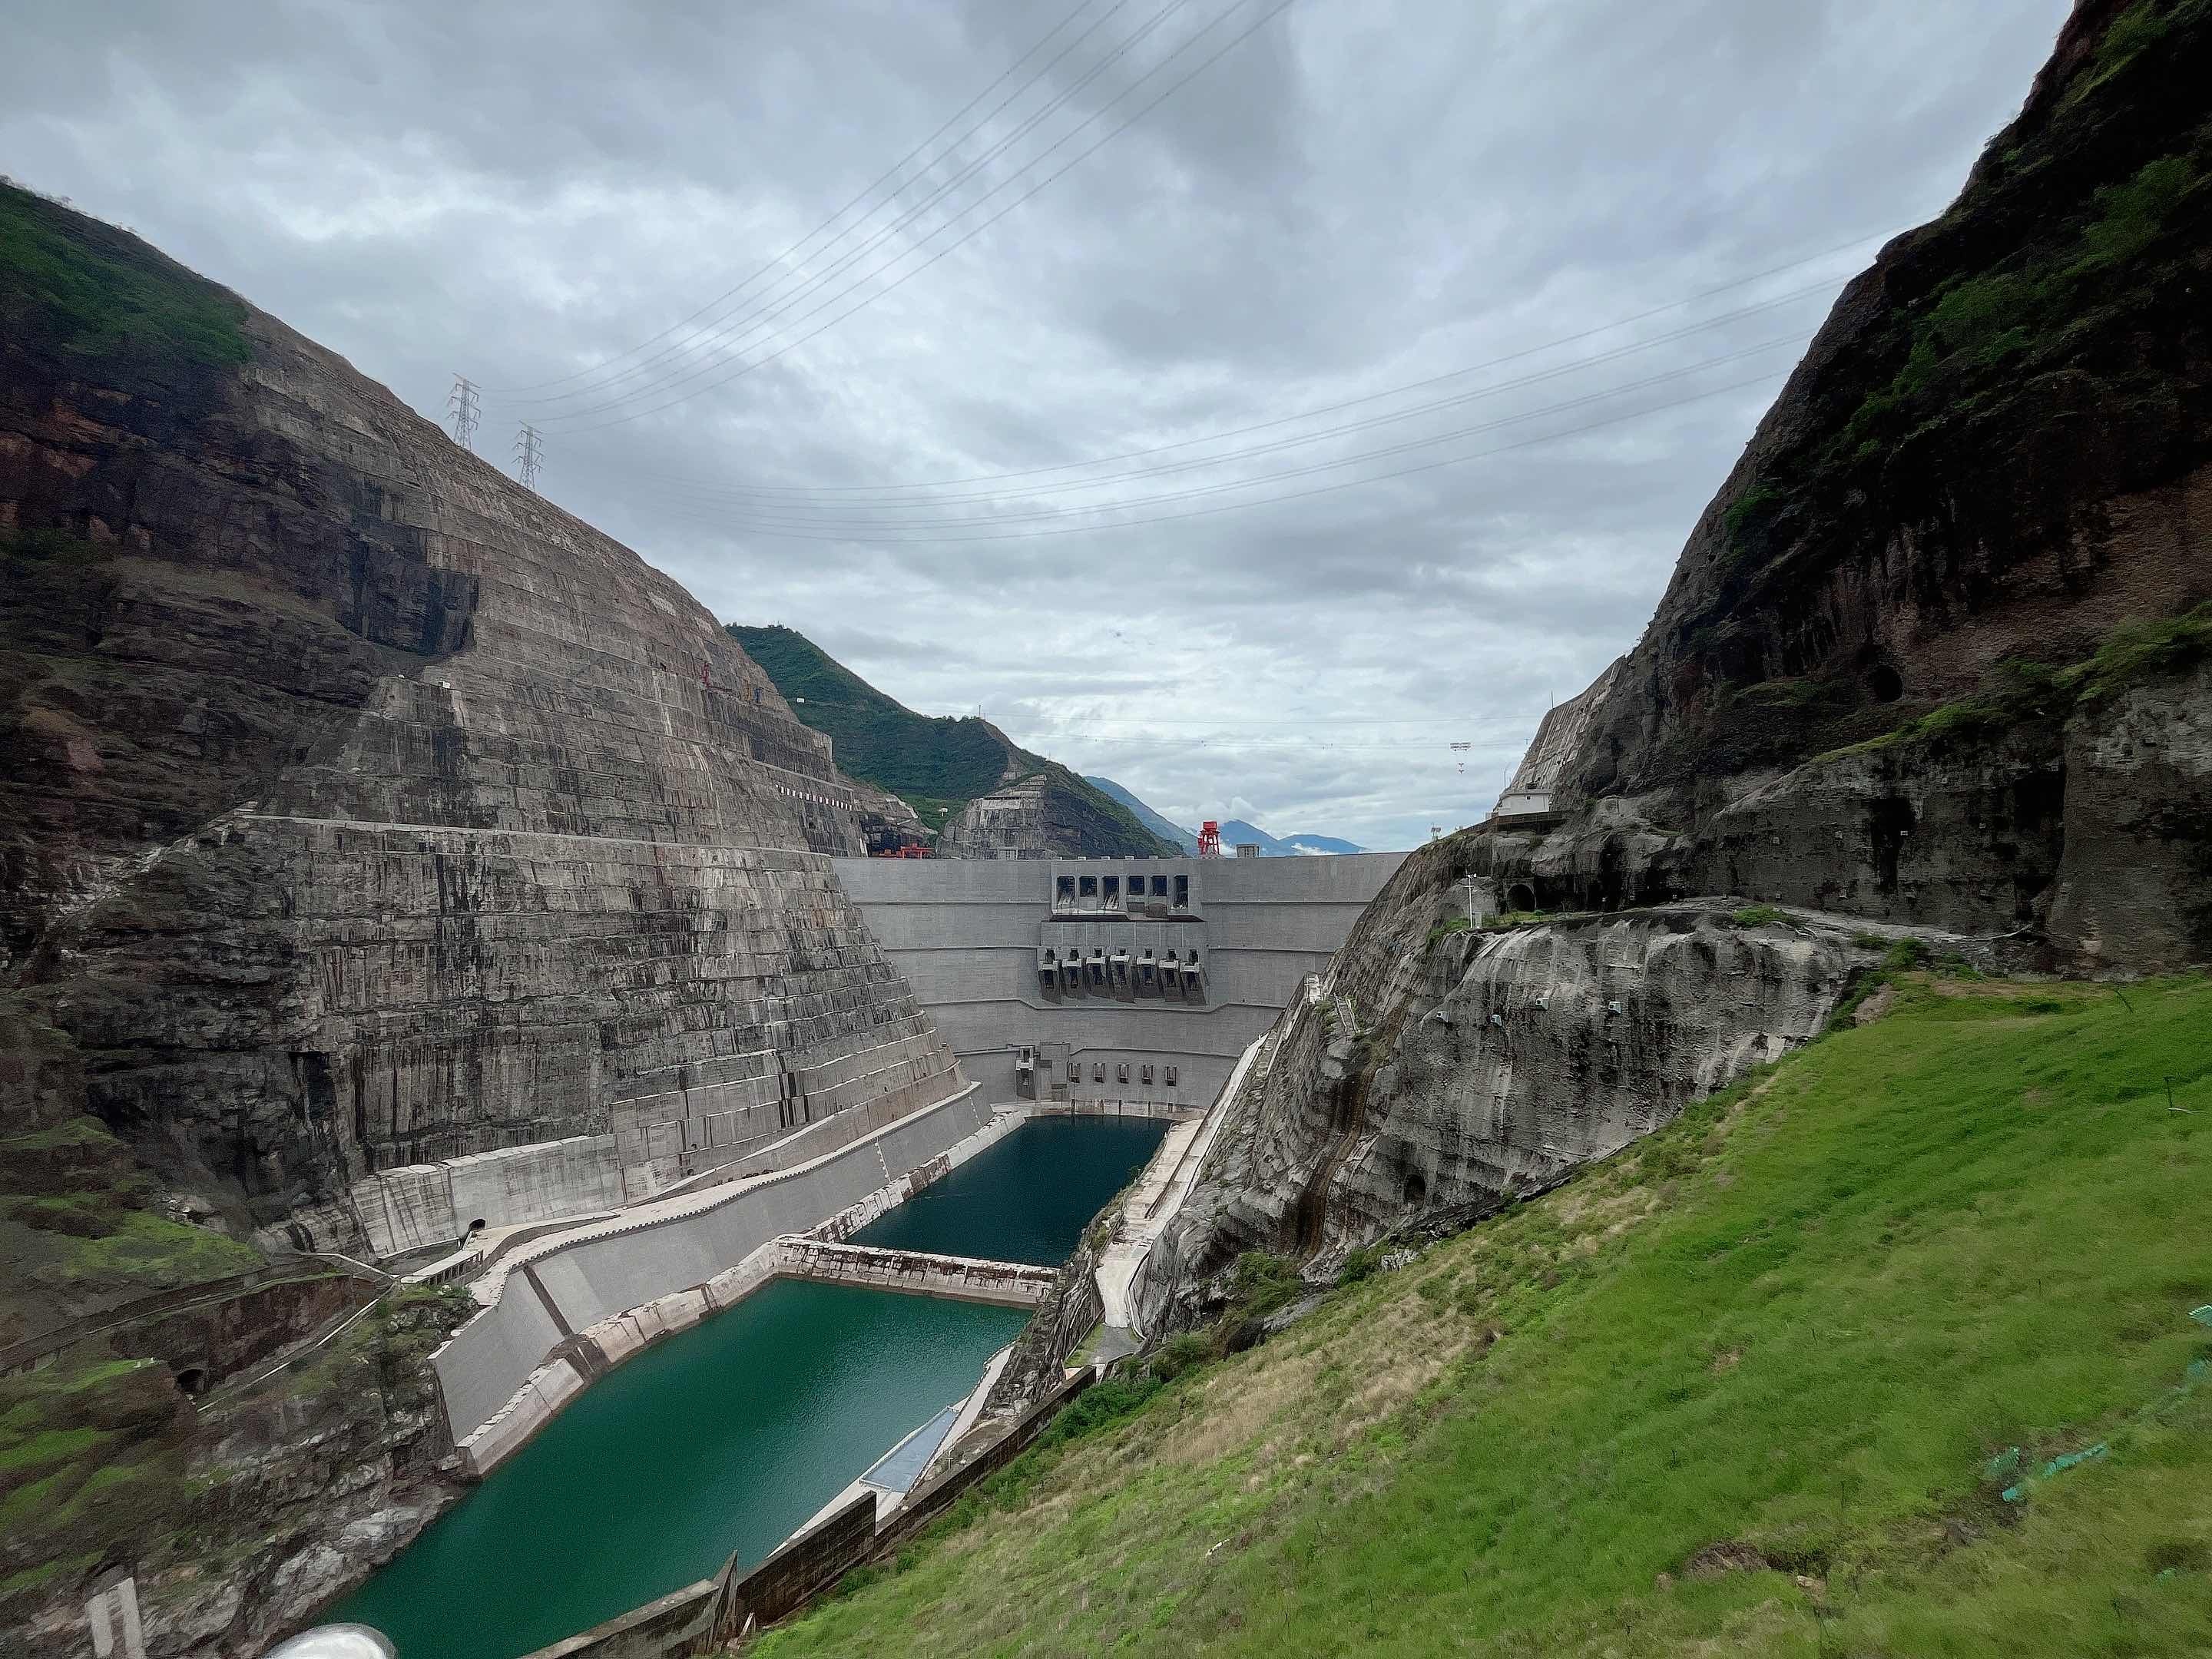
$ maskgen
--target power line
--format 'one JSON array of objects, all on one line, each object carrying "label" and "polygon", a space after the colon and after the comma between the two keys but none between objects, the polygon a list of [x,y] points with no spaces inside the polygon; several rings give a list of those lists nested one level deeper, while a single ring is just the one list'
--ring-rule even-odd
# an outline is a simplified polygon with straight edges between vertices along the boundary
[{"label": "power line", "polygon": [[[588,378],[660,342],[708,313],[791,258],[794,254],[898,173],[1090,7],[1094,0],[1080,0],[1072,11],[964,106],[835,212],[737,284],[659,332],[592,367],[548,380],[510,387],[489,387],[495,395],[525,394]],[[1097,22],[1016,91],[1016,97],[1042,79],[1066,53],[1127,4],[1129,0],[1117,0]],[[1012,99],[1000,104],[947,149],[954,149],[978,131]]]},{"label": "power line", "polygon": [[[656,483],[691,489],[698,495],[747,505],[762,513],[867,512],[1033,500],[1044,495],[1079,491],[1132,479],[1151,479],[1215,467],[1455,408],[1572,374],[1583,369],[1633,356],[1828,291],[1827,283],[1808,287],[1654,337],[1441,399],[1305,434],[1164,465],[1016,489],[881,501],[805,501],[760,498],[746,489],[657,474],[637,475]],[[1463,376],[1469,369],[1421,383]]]},{"label": "power line", "polygon": [[[729,486],[733,491],[762,495],[821,495],[925,490],[997,483],[1146,458],[1274,428],[1302,420],[1332,414],[1443,384],[1490,368],[1500,367],[1642,322],[1832,257],[1890,233],[1864,233],[1846,241],[1632,315],[1409,383],[1258,422],[1171,442],[1068,462],[959,478],[917,481],[897,484],[798,486]],[[1781,296],[1787,300],[1828,289],[1826,282]],[[643,474],[663,482],[691,482],[665,475]],[[1764,305],[1729,314],[1745,316]]]},{"label": "power line", "polygon": [[[1071,85],[1006,136],[865,243],[810,276],[803,270],[791,274],[800,280],[799,288],[788,289],[780,281],[747,309],[720,319],[682,345],[655,355],[671,360],[654,374],[654,382],[616,392],[601,404],[562,411],[547,418],[576,418],[613,409],[688,383],[727,362],[736,349],[735,342],[758,331],[769,319],[775,318],[911,223],[1081,93],[1088,85],[1127,55],[1190,0],[1170,0],[1167,4]],[[1097,118],[1095,113],[1038,155],[1021,163],[1012,177],[954,213],[921,240],[956,222]],[[907,256],[912,247],[900,250],[830,298],[826,304],[857,289],[865,282]],[[1188,40],[1103,106],[1099,114],[1188,47]],[[596,396],[645,370],[645,364],[603,385],[563,397]],[[882,206],[896,201],[908,186],[902,184]],[[1072,51],[1101,25],[1095,25],[1066,50]],[[873,209],[851,228],[855,232],[878,210]],[[693,363],[673,362],[673,358],[693,357]]]},{"label": "power line", "polygon": [[[618,393],[604,403],[548,418],[573,419],[611,410],[690,383],[718,369],[731,354],[723,348],[756,331],[915,221],[1073,99],[1188,3],[1188,0],[1171,0],[1070,86],[934,191],[866,242],[779,299],[772,293],[750,312],[724,320],[700,335],[700,342],[715,337],[714,357],[655,384]],[[908,247],[902,248],[796,319],[803,321],[890,267],[1011,185],[1109,112],[1113,105],[1164,69],[1244,1],[1232,0],[1231,5],[1042,152],[1020,164],[1012,174],[958,210]]]},{"label": "power line", "polygon": [[[1547,416],[1587,407],[1621,395],[1678,381],[1710,369],[1785,347],[1802,347],[1806,336],[1795,334],[1529,410],[1344,456],[1237,479],[1153,494],[1120,502],[999,514],[982,518],[860,521],[853,523],[744,516],[732,520],[747,528],[775,532],[786,530],[844,530],[865,538],[881,531],[929,530],[969,526],[1000,526],[1094,515],[1140,507],[1212,497],[1395,457],[1468,436],[1505,429]],[[692,499],[691,505],[712,507],[715,503]],[[1347,483],[1368,483],[1377,479],[1357,479]]]},{"label": "power line", "polygon": [[1246,502],[1237,502],[1122,520],[1111,524],[1017,530],[1001,534],[981,532],[957,535],[872,535],[828,534],[750,526],[741,521],[674,508],[675,515],[717,528],[759,529],[761,534],[784,538],[833,542],[875,541],[881,544],[1016,539],[1106,532],[1184,520],[1315,497],[1368,484],[1389,481],[1561,441],[1650,416],[1667,412],[1779,379],[1787,371],[1771,371],[1648,407],[1598,419],[1556,433],[1546,434],[1508,444],[1427,462],[1364,478],[1345,480]]},{"label": "power line", "polygon": [[[850,315],[877,302],[990,227],[1060,177],[1123,131],[1256,31],[1290,8],[1295,0],[1279,0],[1249,25],[1120,124],[1000,210],[935,252],[920,264],[896,277],[882,289],[829,319],[819,327],[793,339],[775,351],[748,363],[742,363],[699,390],[712,390],[774,362]],[[699,394],[690,392],[672,399],[639,409],[599,423],[571,428],[577,432],[604,430],[664,410]],[[833,303],[836,297],[801,316],[799,321]],[[896,259],[878,270],[890,268]],[[949,228],[951,222],[939,229]]]}]

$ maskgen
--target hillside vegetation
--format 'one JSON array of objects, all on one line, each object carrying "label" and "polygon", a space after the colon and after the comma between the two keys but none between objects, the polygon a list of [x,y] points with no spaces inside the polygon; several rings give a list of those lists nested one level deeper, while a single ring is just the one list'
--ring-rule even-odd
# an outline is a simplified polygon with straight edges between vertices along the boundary
[{"label": "hillside vegetation", "polygon": [[235,297],[122,233],[82,218],[55,202],[0,179],[0,313],[10,325],[43,331],[70,354],[106,359],[131,359],[143,373],[171,368],[228,368],[246,362],[251,353],[241,328],[245,308]]},{"label": "hillside vegetation", "polygon": [[1058,787],[1078,799],[1084,818],[1102,822],[1113,845],[1069,850],[1167,854],[1177,849],[1152,835],[1125,806],[1056,763],[1019,749],[981,717],[930,717],[914,712],[866,683],[797,631],[786,627],[729,625],[725,629],[766,672],[803,723],[832,738],[838,769],[906,799],[931,831],[936,832],[968,802],[1018,778],[1048,771]]},{"label": "hillside vegetation", "polygon": [[[1385,1273],[1364,1252],[1322,1307],[1263,1346],[1218,1360],[1206,1338],[1170,1344],[1174,1377],[1102,1383],[1048,1438],[897,1560],[763,1644],[763,1654],[1328,1654],[1984,1656],[2202,1653],[2212,1622],[2212,1239],[2203,1225],[2212,1168],[2212,982],[2191,977],[2126,989],[1900,975],[1887,1017],[1841,1031],[1693,1109],[1674,1125],[1571,1183]],[[1239,1280],[1279,1301],[1282,1267],[1248,1257]]]}]

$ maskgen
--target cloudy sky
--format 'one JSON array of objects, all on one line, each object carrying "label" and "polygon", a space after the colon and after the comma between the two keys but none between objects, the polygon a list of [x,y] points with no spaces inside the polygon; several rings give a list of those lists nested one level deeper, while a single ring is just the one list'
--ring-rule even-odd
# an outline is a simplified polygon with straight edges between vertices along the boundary
[{"label": "cloudy sky", "polygon": [[674,574],[724,619],[793,624],[915,708],[987,714],[1030,746],[1123,782],[1182,823],[1215,816],[1399,847],[1481,815],[1551,699],[1573,694],[1640,631],[1686,532],[1838,286],[1887,235],[1941,210],[1984,140],[2016,111],[2068,0],[769,0],[734,3],[13,0],[0,80],[0,171],[138,231],[331,346],[434,417],[460,372],[483,386],[479,452],[505,458],[525,420],[544,433],[546,493]]}]

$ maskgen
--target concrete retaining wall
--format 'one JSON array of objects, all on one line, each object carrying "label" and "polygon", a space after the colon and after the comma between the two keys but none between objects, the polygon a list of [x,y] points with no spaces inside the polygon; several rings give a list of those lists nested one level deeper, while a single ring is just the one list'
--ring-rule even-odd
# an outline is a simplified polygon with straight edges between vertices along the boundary
[{"label": "concrete retaining wall", "polygon": [[539,1242],[500,1264],[476,1289],[490,1304],[433,1356],[455,1442],[463,1444],[506,1407],[563,1341],[605,1321],[679,1292],[705,1286],[780,1236],[805,1232],[968,1139],[998,1127],[978,1091],[971,1090],[951,1101],[908,1115],[886,1129],[792,1170],[645,1206],[615,1221]]},{"label": "concrete retaining wall", "polygon": [[[766,1090],[766,1103],[739,1109],[727,1100],[736,1083],[702,1083],[617,1107],[618,1133],[537,1143],[375,1172],[353,1184],[350,1201],[374,1249],[385,1257],[459,1240],[474,1224],[493,1228],[620,1208],[660,1194],[788,1167],[869,1133],[948,1091],[941,1042],[932,1032],[828,1055],[818,1066],[799,1064],[744,1086]],[[776,1091],[786,1077],[793,1091],[787,1099]]]}]

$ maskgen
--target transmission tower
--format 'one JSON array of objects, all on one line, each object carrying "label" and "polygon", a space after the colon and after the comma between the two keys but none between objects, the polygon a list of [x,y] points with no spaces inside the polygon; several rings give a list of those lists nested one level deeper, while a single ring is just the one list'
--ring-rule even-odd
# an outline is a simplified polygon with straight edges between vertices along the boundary
[{"label": "transmission tower", "polygon": [[453,423],[455,441],[473,453],[473,440],[479,420],[478,391],[474,382],[466,377],[456,374],[454,388],[449,396],[448,407]]},{"label": "transmission tower", "polygon": [[514,453],[520,481],[527,488],[535,491],[543,460],[543,442],[541,434],[534,426],[526,423],[520,427],[514,446]]}]

